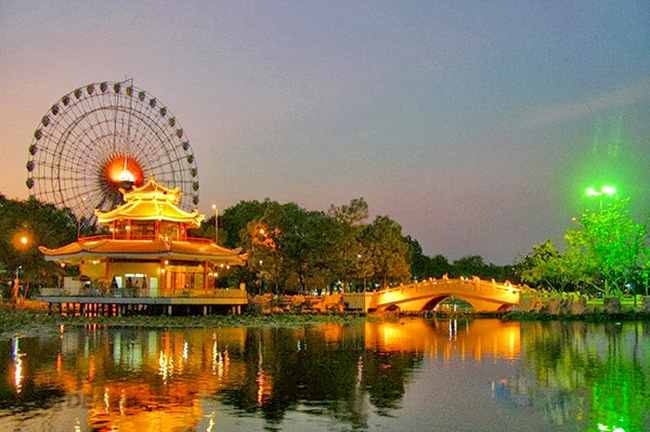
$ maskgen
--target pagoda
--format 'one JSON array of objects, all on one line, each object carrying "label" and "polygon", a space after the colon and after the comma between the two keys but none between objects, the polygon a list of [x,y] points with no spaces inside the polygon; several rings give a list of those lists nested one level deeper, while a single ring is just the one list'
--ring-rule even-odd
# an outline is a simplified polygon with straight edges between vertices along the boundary
[{"label": "pagoda", "polygon": [[54,261],[63,265],[78,265],[81,277],[93,283],[88,283],[90,292],[83,291],[77,294],[103,298],[122,298],[157,299],[168,298],[195,299],[220,297],[216,282],[219,274],[232,266],[242,266],[245,262],[246,256],[234,250],[222,247],[210,239],[189,237],[189,230],[199,228],[205,217],[196,210],[188,212],[177,207],[182,193],[179,188],[171,189],[158,184],[152,175],[149,181],[140,186],[120,190],[123,196],[123,203],[108,211],[94,210],[99,225],[108,229],[108,234],[90,237],[80,237],[77,241],[55,249],[39,247],[46,260]]}]

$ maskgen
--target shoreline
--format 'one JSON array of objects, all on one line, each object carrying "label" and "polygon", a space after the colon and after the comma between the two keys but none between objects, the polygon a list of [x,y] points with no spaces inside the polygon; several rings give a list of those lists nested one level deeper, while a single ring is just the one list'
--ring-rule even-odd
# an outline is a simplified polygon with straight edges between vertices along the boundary
[{"label": "shoreline", "polygon": [[463,311],[447,312],[426,311],[407,313],[386,312],[382,313],[343,312],[331,313],[279,313],[271,314],[251,313],[236,315],[180,316],[171,317],[167,316],[86,317],[64,317],[57,315],[48,315],[46,310],[15,308],[5,305],[0,306],[0,338],[5,340],[17,337],[29,337],[59,333],[62,326],[81,326],[98,325],[110,327],[135,327],[169,329],[190,328],[237,327],[288,327],[315,324],[343,324],[361,321],[379,322],[415,318],[436,321],[459,319],[499,319],[505,322],[523,321],[582,321],[592,323],[610,323],[634,321],[650,321],[650,312],[630,310],[615,313],[602,311],[577,314],[551,314],[547,312],[528,311],[482,312]]}]

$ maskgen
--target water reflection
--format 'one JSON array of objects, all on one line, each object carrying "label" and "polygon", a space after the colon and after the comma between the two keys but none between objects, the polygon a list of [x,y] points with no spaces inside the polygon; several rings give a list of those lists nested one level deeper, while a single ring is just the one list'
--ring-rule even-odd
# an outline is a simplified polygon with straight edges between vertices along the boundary
[{"label": "water reflection", "polygon": [[[520,430],[523,415],[533,431],[550,425],[555,429],[642,430],[650,425],[649,324],[593,325],[582,323],[503,323],[497,320],[434,321],[408,319],[391,322],[371,322],[345,325],[324,324],[287,328],[225,328],[158,331],[144,328],[109,329],[101,326],[64,329],[58,338],[15,339],[0,343],[0,367],[8,373],[0,386],[0,430],[58,424],[61,430],[178,430],[269,429],[371,429],[380,426],[389,429],[399,420],[411,428],[422,427],[437,413],[437,426],[453,427],[453,415],[462,418],[468,430],[482,425],[484,429]],[[502,416],[485,429],[484,416],[505,409],[514,417]],[[471,400],[474,413],[449,401]]]},{"label": "water reflection", "polygon": [[636,323],[596,325],[578,322],[568,323],[553,322],[545,324],[525,324],[524,329],[529,336],[525,345],[525,364],[528,371],[534,371],[535,380],[524,386],[518,386],[517,393],[536,399],[543,398],[545,411],[555,424],[562,425],[576,421],[586,424],[595,430],[610,431],[648,430],[650,423],[650,345],[648,341],[650,329],[647,323]]},{"label": "water reflection", "polygon": [[408,351],[422,354],[428,357],[441,358],[448,361],[453,357],[459,357],[464,361],[471,358],[476,361],[481,361],[485,355],[495,358],[510,359],[518,358],[521,348],[521,325],[515,322],[505,323],[495,319],[475,320],[470,321],[464,320],[434,321],[415,320],[411,319],[387,323],[366,323],[365,328],[365,335],[366,347],[370,349],[374,348],[386,351]]},{"label": "water reflection", "polygon": [[12,338],[12,355],[14,371],[14,386],[17,394],[20,394],[22,390],[22,383],[24,378],[23,373],[23,363],[22,359],[25,354],[21,352],[19,346],[20,338]]}]

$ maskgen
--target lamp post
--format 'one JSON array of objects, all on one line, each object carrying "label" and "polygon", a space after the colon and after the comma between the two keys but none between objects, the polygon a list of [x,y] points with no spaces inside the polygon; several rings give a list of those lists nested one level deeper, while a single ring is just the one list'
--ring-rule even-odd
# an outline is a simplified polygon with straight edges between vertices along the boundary
[{"label": "lamp post", "polygon": [[16,270],[13,289],[12,295],[12,299],[14,303],[17,303],[20,293],[20,272],[22,268],[22,265],[19,265],[16,269]]},{"label": "lamp post", "polygon": [[[26,230],[19,232],[15,233],[13,237],[12,242],[16,250],[22,253],[26,251],[30,246],[32,241],[32,237]],[[22,265],[18,265],[16,269],[14,284],[12,291],[12,299],[14,303],[17,303],[20,294],[21,276]],[[22,261],[23,257],[19,259]]]},{"label": "lamp post", "polygon": [[586,191],[586,196],[595,196],[599,198],[599,208],[601,212],[603,208],[602,203],[602,195],[613,196],[616,194],[616,187],[605,185],[601,187],[600,191],[596,191],[595,189],[590,187]]},{"label": "lamp post", "polygon": [[218,212],[219,212],[218,208],[216,204],[213,204],[212,207],[215,213],[215,243],[219,244],[218,237]]}]

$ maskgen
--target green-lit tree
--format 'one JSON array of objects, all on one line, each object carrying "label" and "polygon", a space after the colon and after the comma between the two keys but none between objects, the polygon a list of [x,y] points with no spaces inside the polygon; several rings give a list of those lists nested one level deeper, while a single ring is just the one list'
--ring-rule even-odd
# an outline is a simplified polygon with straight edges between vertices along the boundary
[{"label": "green-lit tree", "polygon": [[565,237],[568,247],[563,260],[564,270],[571,273],[582,283],[589,285],[606,296],[622,294],[624,286],[640,279],[644,265],[644,258],[647,252],[646,243],[647,225],[635,223],[629,215],[628,205],[629,199],[616,199],[600,211],[588,211],[575,220],[582,228],[567,230]]}]

